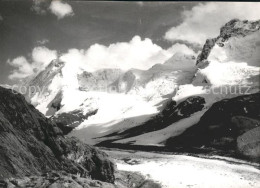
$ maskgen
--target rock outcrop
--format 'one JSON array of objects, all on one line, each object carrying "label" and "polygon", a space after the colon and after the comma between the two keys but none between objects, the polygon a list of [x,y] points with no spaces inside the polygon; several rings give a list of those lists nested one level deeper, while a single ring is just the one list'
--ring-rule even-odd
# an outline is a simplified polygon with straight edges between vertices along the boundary
[{"label": "rock outcrop", "polygon": [[[220,30],[220,35],[217,37],[212,39],[208,39],[203,47],[202,52],[198,55],[196,64],[201,68],[205,67],[209,63],[211,58],[208,56],[213,56],[217,55],[219,57],[212,57],[212,59],[219,58],[217,59],[221,61],[228,60],[239,60],[247,62],[249,64],[255,65],[259,65],[259,56],[258,52],[259,50],[260,20],[251,22],[246,20],[245,21],[241,21],[237,19],[233,19],[224,25]],[[239,56],[235,57],[232,53],[233,50]],[[243,51],[243,54],[238,54]],[[251,63],[250,59],[254,60]],[[248,53],[244,52],[247,51]]]},{"label": "rock outcrop", "polygon": [[86,91],[91,91],[110,92],[119,92],[118,87],[113,84],[118,80],[118,78],[124,73],[122,70],[118,69],[102,69],[92,73],[90,72],[85,71],[77,76],[77,77],[79,84],[80,89]]},{"label": "rock outcrop", "polygon": [[[237,148],[240,154],[241,153],[243,155],[256,158],[259,158],[260,154],[260,127],[256,127],[246,132],[237,138]],[[260,122],[259,120],[258,123]],[[254,123],[253,125],[255,125]]]},{"label": "rock outcrop", "polygon": [[64,135],[66,135],[69,133],[76,127],[84,121],[88,119],[88,117],[89,117],[96,114],[98,110],[95,110],[85,114],[83,114],[83,112],[79,110],[76,110],[69,113],[65,113],[57,114],[51,117],[50,119],[55,122],[58,126],[63,132]]},{"label": "rock outcrop", "polygon": [[20,94],[14,91],[0,87],[0,178],[19,177],[27,175],[38,175],[44,172],[55,170],[62,170],[72,174],[78,174],[83,177],[91,177],[102,181],[111,182],[115,182],[114,174],[115,168],[113,164],[105,153],[83,143],[74,138],[65,138],[62,132],[57,125],[43,115],[30,104],[26,102],[25,98]]}]

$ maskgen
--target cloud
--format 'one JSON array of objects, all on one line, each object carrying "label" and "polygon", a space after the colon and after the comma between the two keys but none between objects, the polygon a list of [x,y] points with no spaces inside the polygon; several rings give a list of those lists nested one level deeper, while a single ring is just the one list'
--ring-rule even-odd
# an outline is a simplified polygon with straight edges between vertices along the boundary
[{"label": "cloud", "polygon": [[32,60],[31,61],[31,62],[27,60],[27,59],[26,57],[22,56],[20,56],[12,60],[8,59],[7,63],[13,67],[14,69],[9,76],[9,79],[21,79],[32,75],[44,69],[53,59],[57,59],[57,51],[48,49],[49,48],[43,47],[35,47],[32,51],[32,52],[29,58],[27,58]]},{"label": "cloud", "polygon": [[175,44],[166,51],[168,51],[173,54],[177,53],[181,53],[189,55],[196,55],[194,51],[192,51],[194,50],[190,48],[184,44],[181,44],[177,43]]},{"label": "cloud", "polygon": [[92,45],[89,49],[85,50],[73,49],[68,50],[68,52],[61,55],[59,59],[66,63],[62,71],[63,79],[63,85],[70,88],[77,88],[78,86],[77,74],[78,74],[82,71],[86,71],[91,72],[102,69],[115,69],[128,70],[133,68],[145,70],[150,68],[156,64],[161,64],[173,56],[176,52],[183,52],[186,54],[194,54],[194,52],[184,44],[174,44],[171,48],[167,49],[163,49],[159,46],[153,43],[152,40],[147,38],[143,40],[138,36],[134,36],[129,42],[120,42],[111,44],[108,46],[97,44]]},{"label": "cloud", "polygon": [[163,63],[164,61],[172,56],[172,52],[162,49],[159,45],[153,44],[151,40],[147,38],[143,40],[138,36],[136,36],[129,42],[122,42],[111,44],[108,46],[97,44],[92,45],[88,50],[83,50],[71,49],[65,54],[60,57],[61,60],[68,63],[69,62],[79,62],[83,69],[85,69],[89,71],[93,71],[104,68],[116,68],[126,70],[133,68],[140,69],[147,69],[153,66],[154,64]]},{"label": "cloud", "polygon": [[207,38],[212,38],[217,36],[220,31],[220,27],[232,19],[237,18],[243,20],[255,20],[260,19],[260,3],[238,2],[208,2],[210,3],[200,4],[194,7],[190,10],[183,12],[183,21],[179,26],[173,27],[167,31],[164,37],[168,40],[174,41],[179,40],[187,41],[193,43],[203,44]]},{"label": "cloud", "polygon": [[67,16],[72,16],[74,14],[73,11],[72,7],[70,5],[59,0],[53,0],[51,3],[49,8],[52,13],[58,17],[58,19],[61,19]]},{"label": "cloud", "polygon": [[58,17],[58,19],[61,19],[67,16],[72,16],[74,13],[72,7],[67,3],[61,1],[63,0],[33,0],[33,4],[31,8],[31,10],[35,12],[40,15],[44,15],[48,12],[50,12]]},{"label": "cloud", "polygon": [[33,64],[35,64],[39,70],[41,70],[47,66],[53,59],[57,59],[57,51],[55,50],[51,50],[43,46],[39,47],[35,47],[32,52],[32,56]]},{"label": "cloud", "polygon": [[85,54],[84,50],[72,49],[71,49],[67,52],[69,53],[63,54],[60,58],[60,60],[66,63],[63,69],[62,70],[63,79],[62,80],[62,85],[71,88],[76,88],[78,87],[78,83],[77,74],[79,74],[82,67],[86,62],[85,58]]},{"label": "cloud", "polygon": [[63,70],[64,80],[69,83],[73,82],[75,87],[76,87],[77,74],[81,71],[87,71],[92,72],[101,69],[117,69],[128,70],[133,68],[145,70],[150,68],[156,64],[162,64],[176,53],[182,53],[194,55],[195,54],[192,49],[188,48],[186,45],[177,43],[168,49],[163,49],[159,46],[153,43],[151,39],[147,38],[143,40],[138,36],[134,36],[129,42],[120,42],[111,44],[108,46],[97,44],[92,45],[89,49],[71,49],[58,57],[57,51],[49,49],[45,47],[37,47],[33,49],[31,55],[30,54],[31,64],[24,58],[24,63],[8,63],[15,68],[10,78],[24,78],[30,74],[34,74],[42,70],[54,59],[58,58],[66,64]]},{"label": "cloud", "polygon": [[18,57],[12,60],[12,61],[8,59],[7,63],[16,68],[12,73],[13,74],[9,75],[9,79],[20,78],[24,78],[28,76],[33,74],[34,72],[33,67],[31,65],[24,56],[19,56],[21,57]]}]

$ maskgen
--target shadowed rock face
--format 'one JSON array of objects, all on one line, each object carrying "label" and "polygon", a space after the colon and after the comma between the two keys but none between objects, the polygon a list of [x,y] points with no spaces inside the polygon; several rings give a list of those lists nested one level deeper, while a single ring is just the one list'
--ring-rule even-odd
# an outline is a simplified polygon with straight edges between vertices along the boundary
[{"label": "shadowed rock face", "polygon": [[74,128],[81,124],[83,121],[88,119],[88,117],[89,117],[96,114],[98,110],[90,111],[90,112],[85,114],[81,111],[80,110],[76,110],[69,113],[64,113],[58,114],[54,116],[51,117],[51,120],[55,122],[62,131],[64,135],[66,135],[71,132]]},{"label": "shadowed rock face", "polygon": [[100,181],[114,182],[114,166],[105,153],[83,143],[74,138],[65,138],[62,132],[55,123],[46,118],[31,105],[27,102],[23,96],[10,90],[0,87],[0,178],[15,177],[21,177],[27,175],[35,175],[40,174],[43,172],[54,170],[63,170],[69,173],[75,174],[79,174],[84,177],[91,176],[92,178],[102,180]]},{"label": "shadowed rock face", "polygon": [[[244,155],[252,157],[260,157],[260,139],[259,135],[260,117],[260,92],[255,94],[245,95],[229,99],[225,99],[214,104],[212,106],[201,118],[199,122],[195,125],[186,130],[184,133],[177,137],[169,139],[167,142],[168,147],[172,148],[177,147],[199,147],[204,146],[211,147],[227,151],[234,150]],[[250,150],[250,153],[245,152]]]}]

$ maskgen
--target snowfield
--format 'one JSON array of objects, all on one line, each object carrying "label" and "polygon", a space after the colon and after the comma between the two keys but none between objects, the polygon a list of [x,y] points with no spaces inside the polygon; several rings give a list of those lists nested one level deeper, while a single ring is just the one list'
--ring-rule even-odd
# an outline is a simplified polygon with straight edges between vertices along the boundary
[{"label": "snowfield", "polygon": [[[198,70],[192,83],[188,84],[178,85],[178,88],[171,99],[179,103],[192,96],[199,96],[204,98],[206,103],[203,110],[171,125],[161,130],[143,134],[131,138],[123,139],[113,142],[116,143],[131,143],[135,145],[146,145],[163,146],[165,141],[170,137],[179,135],[191,126],[197,123],[200,118],[211,105],[216,102],[226,98],[232,98],[240,95],[259,92],[259,67],[250,66],[245,63],[238,63],[230,62],[226,63],[213,62],[204,69]],[[164,104],[163,94],[168,94],[168,101],[170,97],[170,91],[164,88],[171,88],[169,82],[173,81],[168,78],[168,80],[161,82],[157,79],[148,83],[145,88],[137,90],[132,90],[131,94],[127,94],[91,92],[87,93],[88,97],[84,98],[82,105],[76,104],[75,101],[70,99],[75,104],[71,110],[77,106],[81,106],[82,110],[86,113],[91,109],[98,109],[98,113],[87,120],[81,123],[70,135],[75,136],[87,143],[92,144],[98,143],[109,138],[95,138],[104,136],[113,133],[122,131],[140,125],[144,122],[158,113],[159,104]],[[180,80],[185,80],[184,84],[189,82],[183,78],[187,73],[182,72],[176,75]],[[58,113],[69,111],[66,107],[69,103],[68,101]],[[203,83],[204,79],[208,83]],[[71,97],[75,95],[67,95]],[[151,100],[143,100],[148,98]],[[164,91],[161,93],[158,91]],[[65,101],[65,96],[63,101]]]},{"label": "snowfield", "polygon": [[160,130],[147,133],[137,136],[125,139],[119,140],[112,143],[130,143],[134,145],[147,145],[160,146],[164,146],[164,142],[171,137],[177,136],[184,132],[186,129],[195,124],[199,121],[200,117],[204,114],[206,110],[202,110],[202,111],[196,113],[191,116],[191,117],[183,119],[165,128]]},{"label": "snowfield", "polygon": [[153,180],[161,184],[163,188],[187,188],[191,187],[196,188],[218,188],[222,187],[227,188],[260,188],[260,174],[259,165],[243,161],[225,157],[211,156],[213,157],[203,156],[198,157],[181,155],[170,155],[145,152],[137,152],[115,151],[105,151],[111,156],[115,158],[118,170],[136,172],[140,173],[148,178]]}]

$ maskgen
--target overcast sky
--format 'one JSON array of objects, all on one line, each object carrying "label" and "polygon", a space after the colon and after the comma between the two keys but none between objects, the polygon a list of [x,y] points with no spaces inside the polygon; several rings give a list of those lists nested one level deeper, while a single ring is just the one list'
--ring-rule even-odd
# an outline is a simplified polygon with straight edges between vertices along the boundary
[{"label": "overcast sky", "polygon": [[254,20],[260,19],[260,3],[228,3],[162,2],[91,2],[81,1],[22,0],[18,1],[0,1],[0,83],[14,83],[18,79],[22,79],[43,69],[53,59],[59,57],[64,61],[72,64],[79,62],[91,71],[101,68],[117,68],[126,69],[133,68],[146,69],[157,63],[162,63],[175,53],[179,51],[183,51],[190,54],[195,54],[203,44],[207,38],[217,36],[219,32],[219,28],[228,21],[234,18]]}]

